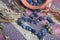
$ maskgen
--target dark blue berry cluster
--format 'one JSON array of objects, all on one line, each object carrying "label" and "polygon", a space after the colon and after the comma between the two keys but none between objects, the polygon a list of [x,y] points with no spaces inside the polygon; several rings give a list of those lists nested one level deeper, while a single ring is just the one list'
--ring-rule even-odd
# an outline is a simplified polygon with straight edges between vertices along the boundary
[{"label": "dark blue berry cluster", "polygon": [[30,31],[34,34],[38,36],[40,40],[47,32],[47,30],[48,29],[44,28],[40,31],[38,31],[34,29],[33,30],[30,26],[26,26],[26,25],[22,23],[20,19],[17,20],[18,25],[19,25],[23,28]]},{"label": "dark blue berry cluster", "polygon": [[17,21],[18,25],[19,25],[23,28],[30,31],[39,37],[39,39],[43,38],[43,36],[47,33],[47,29],[45,28],[44,28],[40,31],[38,31],[34,29],[33,29],[29,26],[27,26],[21,22],[23,21],[28,22],[32,24],[35,24],[39,22],[40,21],[45,20],[49,20],[47,21],[51,24],[55,24],[54,23],[50,17],[42,16],[44,17],[40,17],[36,20],[33,20],[29,18],[23,17],[19,18]]},{"label": "dark blue berry cluster", "polygon": [[30,17],[32,19],[36,17],[38,17],[37,13],[41,11],[38,9],[39,10],[35,9],[37,10],[30,10],[34,13],[28,17]]},{"label": "dark blue berry cluster", "polygon": [[18,19],[20,20],[24,20],[22,21],[28,22],[32,24],[35,24],[39,22],[39,21],[46,20],[52,25],[54,24],[53,20],[49,17],[44,16],[40,17],[38,19],[34,20],[33,20],[30,18],[22,17]]},{"label": "dark blue berry cluster", "polygon": [[37,6],[44,3],[46,1],[44,0],[26,0],[28,3],[34,6]]},{"label": "dark blue berry cluster", "polygon": [[[30,17],[25,17],[23,16],[17,20],[18,25],[19,25],[23,28],[30,31],[36,35],[37,35],[39,39],[43,38],[43,37],[48,31],[48,29],[47,29],[45,24],[43,29],[38,31],[38,30],[31,28],[31,26],[29,26],[25,25],[22,21],[28,22],[28,23],[32,24],[36,24],[43,20],[47,20],[49,23],[51,27],[54,23],[53,21],[50,17],[44,16],[42,16],[35,20],[33,20],[33,18],[37,18],[38,17],[37,13],[41,11],[39,10],[30,10],[34,13],[28,16]],[[29,2],[33,0],[28,0]],[[42,1],[43,1],[44,0],[42,0]]]}]

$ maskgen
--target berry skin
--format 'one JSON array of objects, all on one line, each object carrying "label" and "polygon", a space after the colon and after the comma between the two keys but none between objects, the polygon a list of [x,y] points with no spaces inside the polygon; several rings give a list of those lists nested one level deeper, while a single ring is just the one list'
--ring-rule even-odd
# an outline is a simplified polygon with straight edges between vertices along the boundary
[{"label": "berry skin", "polygon": [[27,18],[27,22],[31,23],[32,20],[29,18]]},{"label": "berry skin", "polygon": [[22,24],[20,18],[17,20],[18,25],[21,25]]},{"label": "berry skin", "polygon": [[31,30],[33,29],[31,27],[27,26],[26,25],[26,30],[32,31]]},{"label": "berry skin", "polygon": [[37,35],[38,35],[38,32],[40,31],[35,30],[34,34]]},{"label": "berry skin", "polygon": [[26,21],[26,18],[25,17],[21,17],[21,20]]},{"label": "berry skin", "polygon": [[32,19],[34,18],[34,15],[32,15],[28,16]]},{"label": "berry skin", "polygon": [[34,33],[35,31],[36,30],[32,29],[31,32]]},{"label": "berry skin", "polygon": [[43,20],[47,20],[47,17],[45,16],[42,17]]},{"label": "berry skin", "polygon": [[47,17],[47,19],[49,23],[53,23],[53,20],[49,17]]},{"label": "berry skin", "polygon": [[41,20],[37,19],[36,22],[37,23]]},{"label": "berry skin", "polygon": [[44,29],[43,28],[41,32],[43,36],[47,33],[47,29],[45,28]]},{"label": "berry skin", "polygon": [[37,18],[41,21],[43,20],[42,17]]},{"label": "berry skin", "polygon": [[39,37],[39,39],[43,38],[43,35],[44,37],[47,32],[47,29],[45,28],[43,29],[39,32],[37,36]]},{"label": "berry skin", "polygon": [[49,17],[47,17],[48,23],[49,21],[50,26],[54,25],[54,24],[53,20]]}]

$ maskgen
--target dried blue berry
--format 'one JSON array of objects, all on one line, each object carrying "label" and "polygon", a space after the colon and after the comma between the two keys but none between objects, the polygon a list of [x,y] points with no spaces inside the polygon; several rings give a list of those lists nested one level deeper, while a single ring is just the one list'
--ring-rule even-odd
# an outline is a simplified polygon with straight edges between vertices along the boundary
[{"label": "dried blue berry", "polygon": [[39,30],[37,37],[38,35],[38,38],[42,38],[42,34]]},{"label": "dried blue berry", "polygon": [[40,31],[39,32],[37,36],[39,37],[39,39],[43,38],[43,35],[44,37],[47,32],[47,29],[45,28]]},{"label": "dried blue berry", "polygon": [[26,18],[25,17],[21,17],[21,20],[26,21]]},{"label": "dried blue berry", "polygon": [[34,34],[37,35],[38,35],[38,32],[40,31],[35,30]]},{"label": "dried blue berry", "polygon": [[48,22],[50,23],[54,23],[52,19],[49,17],[47,17]]},{"label": "dried blue berry", "polygon": [[42,17],[43,20],[47,20],[47,17],[45,16]]},{"label": "dried blue berry", "polygon": [[33,13],[34,17],[38,17],[37,13]]},{"label": "dried blue berry", "polygon": [[31,24],[35,24],[37,23],[33,20],[32,19]]},{"label": "dried blue berry", "polygon": [[18,25],[21,25],[22,24],[20,19],[17,20]]},{"label": "dried blue berry", "polygon": [[40,22],[41,21],[44,19],[41,17],[38,18]]},{"label": "dried blue berry", "polygon": [[43,36],[47,33],[47,29],[45,28],[41,30],[41,32]]},{"label": "dried blue berry", "polygon": [[33,20],[33,23],[36,24],[36,22],[37,21]]},{"label": "dried blue berry", "polygon": [[40,20],[38,19],[37,18],[36,23],[39,23]]},{"label": "dried blue berry", "polygon": [[32,29],[31,32],[34,33],[35,31],[36,30]]},{"label": "dried blue berry", "polygon": [[21,24],[22,28],[26,29],[26,25],[22,24],[22,26]]},{"label": "dried blue berry", "polygon": [[30,27],[27,29],[30,31],[32,31],[32,28]]},{"label": "dried blue berry", "polygon": [[29,26],[26,26],[26,30],[30,29],[29,28]]},{"label": "dried blue berry", "polygon": [[29,22],[30,24],[31,20],[30,18],[29,18],[27,18],[27,22]]},{"label": "dried blue berry", "polygon": [[36,16],[33,15],[28,16],[32,19]]}]

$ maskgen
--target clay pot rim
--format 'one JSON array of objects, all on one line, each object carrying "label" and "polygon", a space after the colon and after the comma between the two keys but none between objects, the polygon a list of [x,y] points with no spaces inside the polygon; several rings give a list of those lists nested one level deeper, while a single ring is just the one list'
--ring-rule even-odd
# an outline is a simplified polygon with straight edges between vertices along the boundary
[{"label": "clay pot rim", "polygon": [[29,4],[26,0],[20,0],[23,4],[24,5],[28,8],[33,9],[42,9],[46,7],[52,0],[47,0],[42,4],[41,4],[38,6],[33,6]]}]

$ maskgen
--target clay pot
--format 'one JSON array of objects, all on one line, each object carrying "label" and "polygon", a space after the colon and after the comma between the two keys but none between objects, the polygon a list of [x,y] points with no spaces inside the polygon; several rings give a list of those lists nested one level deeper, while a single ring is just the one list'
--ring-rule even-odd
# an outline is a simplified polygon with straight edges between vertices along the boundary
[{"label": "clay pot", "polygon": [[52,3],[52,0],[46,0],[44,3],[37,6],[30,5],[26,0],[20,0],[23,4],[24,5],[28,8],[33,9],[42,9],[46,7],[51,1]]}]

